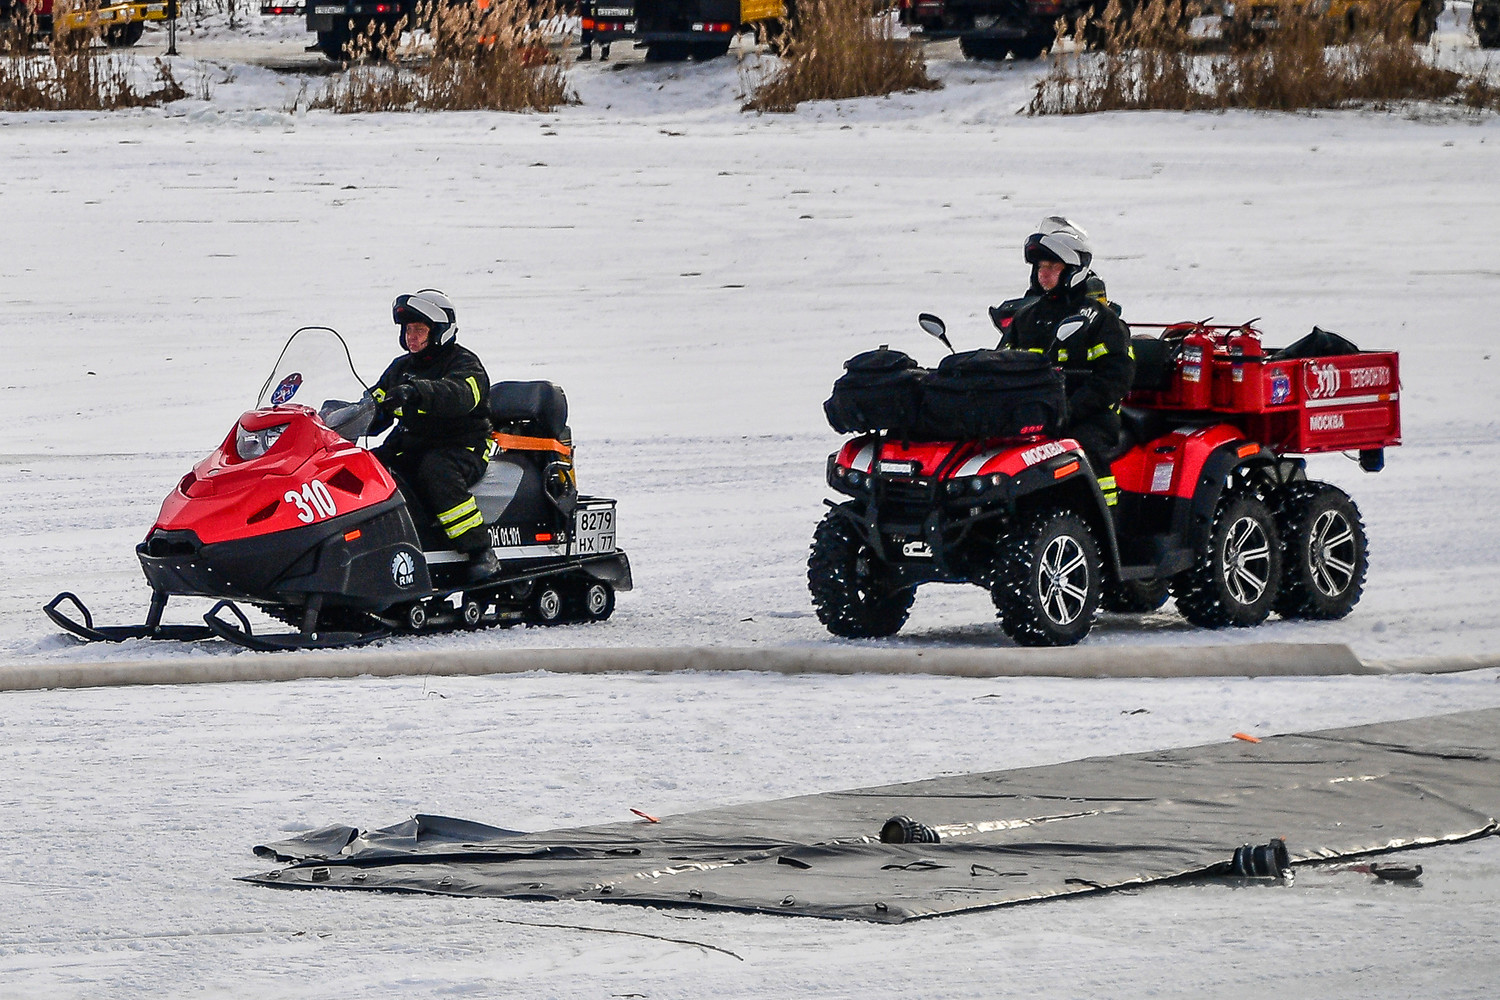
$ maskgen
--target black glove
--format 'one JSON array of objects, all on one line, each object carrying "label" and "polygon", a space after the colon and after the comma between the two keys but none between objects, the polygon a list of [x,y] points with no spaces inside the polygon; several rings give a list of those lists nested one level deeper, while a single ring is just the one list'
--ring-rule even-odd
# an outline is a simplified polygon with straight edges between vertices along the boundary
[{"label": "black glove", "polygon": [[387,392],[380,403],[381,411],[387,414],[394,415],[399,411],[404,411],[407,406],[415,410],[420,401],[421,395],[416,386],[409,383],[400,383]]}]

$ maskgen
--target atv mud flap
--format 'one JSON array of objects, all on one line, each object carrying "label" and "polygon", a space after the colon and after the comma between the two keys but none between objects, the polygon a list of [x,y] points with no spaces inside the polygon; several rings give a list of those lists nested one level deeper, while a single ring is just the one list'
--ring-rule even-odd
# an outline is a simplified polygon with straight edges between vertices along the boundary
[{"label": "atv mud flap", "polygon": [[[134,639],[196,641],[210,638],[217,634],[206,625],[164,625],[159,622],[166,602],[166,595],[160,592],[153,592],[152,606],[146,624],[133,626],[95,626],[90,612],[77,596],[70,592],[61,592],[43,607],[44,613],[60,628],[87,641],[119,642]],[[82,623],[69,616],[58,607],[65,602],[70,603],[82,618]]]},{"label": "atv mud flap", "polygon": [[[205,616],[205,630],[222,639],[249,649],[268,652],[275,651],[340,648],[363,645],[390,636],[391,630],[383,628],[365,633],[338,631],[291,632],[260,635],[255,634],[247,616],[232,601],[219,601]],[[221,611],[227,611],[236,619],[232,623],[219,617]]]}]

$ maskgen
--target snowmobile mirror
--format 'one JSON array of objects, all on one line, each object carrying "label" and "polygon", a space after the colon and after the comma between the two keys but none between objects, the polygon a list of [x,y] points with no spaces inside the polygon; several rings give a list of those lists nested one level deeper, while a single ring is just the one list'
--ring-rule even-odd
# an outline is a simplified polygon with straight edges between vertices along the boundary
[{"label": "snowmobile mirror", "polygon": [[946,335],[946,326],[943,320],[934,314],[924,312],[919,314],[918,321],[922,329],[930,335],[942,342],[952,353],[956,352]]}]

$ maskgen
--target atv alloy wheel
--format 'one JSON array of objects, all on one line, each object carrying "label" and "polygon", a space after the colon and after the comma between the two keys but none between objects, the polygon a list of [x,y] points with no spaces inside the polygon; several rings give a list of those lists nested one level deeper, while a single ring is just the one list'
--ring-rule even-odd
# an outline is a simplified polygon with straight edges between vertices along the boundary
[{"label": "atv alloy wheel", "polygon": [[991,595],[1005,632],[1013,641],[1024,646],[1057,646],[1077,644],[1089,633],[1100,602],[1102,586],[1100,552],[1089,527],[1074,511],[1054,507],[1033,514],[998,544]]},{"label": "atv alloy wheel", "polygon": [[1277,523],[1283,546],[1283,565],[1280,592],[1273,607],[1282,617],[1331,620],[1345,617],[1361,597],[1367,566],[1367,540],[1357,506],[1342,490],[1322,482],[1298,482],[1286,487],[1278,497]]},{"label": "atv alloy wheel", "polygon": [[832,634],[847,638],[867,638],[896,634],[906,620],[915,595],[914,588],[892,589],[884,566],[848,520],[836,511],[830,511],[816,527],[808,563],[808,586],[818,618]]},{"label": "atv alloy wheel", "polygon": [[1220,500],[1207,544],[1197,555],[1195,567],[1177,576],[1170,587],[1182,615],[1196,625],[1207,628],[1256,626],[1267,618],[1276,598],[1281,572],[1281,547],[1273,517],[1265,502],[1252,492],[1229,489]]}]

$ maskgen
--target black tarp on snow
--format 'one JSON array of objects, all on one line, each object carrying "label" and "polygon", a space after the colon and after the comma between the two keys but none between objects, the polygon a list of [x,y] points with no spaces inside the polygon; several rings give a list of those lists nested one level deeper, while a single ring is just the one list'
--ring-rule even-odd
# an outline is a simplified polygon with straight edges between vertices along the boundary
[{"label": "black tarp on snow", "polygon": [[[262,857],[295,864],[245,880],[270,886],[387,890],[536,899],[577,899],[744,910],[892,922],[1222,871],[1238,846],[1285,838],[1294,864],[1462,839],[1495,832],[1500,803],[1500,709],[1406,721],[1112,757],[811,795],[634,822],[525,834],[458,820],[422,816],[395,827],[361,834],[352,827],[334,827],[254,849]],[[939,830],[940,843],[888,844],[879,841],[882,824],[898,814]]]}]

